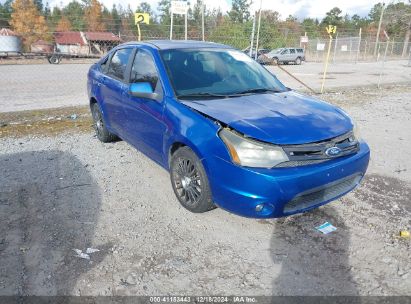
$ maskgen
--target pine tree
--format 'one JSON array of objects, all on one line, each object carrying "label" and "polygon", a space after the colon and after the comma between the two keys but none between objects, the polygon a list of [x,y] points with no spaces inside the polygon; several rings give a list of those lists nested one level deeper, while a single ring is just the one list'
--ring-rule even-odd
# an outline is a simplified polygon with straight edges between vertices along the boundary
[{"label": "pine tree", "polygon": [[29,47],[32,43],[41,39],[44,40],[49,40],[50,38],[47,25],[44,16],[40,15],[40,13],[37,7],[32,0],[15,0],[12,5],[13,11],[11,15],[11,19],[10,24],[13,30],[19,34],[22,38],[26,49],[29,49]]},{"label": "pine tree", "polygon": [[72,25],[68,18],[66,16],[62,16],[62,17],[59,21],[56,27],[55,31],[60,32],[64,32],[71,31],[72,29]]},{"label": "pine tree", "polygon": [[117,34],[120,30],[121,26],[121,18],[118,10],[115,4],[114,3],[111,11],[111,15],[114,23],[113,26],[113,32]]},{"label": "pine tree", "polygon": [[232,3],[232,7],[228,14],[231,20],[232,21],[236,23],[243,23],[249,20],[250,16],[250,12],[249,11],[251,3],[249,0],[233,0]]},{"label": "pine tree", "polygon": [[171,2],[167,0],[161,0],[158,5],[158,9],[160,17],[160,23],[164,25],[168,25],[170,24],[171,16],[170,12],[171,6]]},{"label": "pine tree", "polygon": [[341,16],[342,12],[342,10],[337,7],[334,7],[334,8],[327,12],[325,17],[322,21],[322,25],[324,26],[331,25],[339,26],[342,24],[343,20],[343,16]]},{"label": "pine tree", "polygon": [[103,24],[102,15],[102,11],[103,7],[98,0],[91,0],[89,5],[86,7],[84,16],[88,31],[105,31],[106,29],[104,22]]},{"label": "pine tree", "polygon": [[34,4],[36,5],[39,12],[41,12],[43,9],[43,4],[42,0],[33,0]]},{"label": "pine tree", "polygon": [[11,17],[12,9],[12,0],[6,0],[3,5],[0,2],[0,27],[6,27],[9,25],[9,21]]},{"label": "pine tree", "polygon": [[72,0],[70,3],[63,8],[62,14],[66,16],[72,24],[73,30],[78,31],[84,31],[85,29],[84,8],[82,4],[75,0]]}]

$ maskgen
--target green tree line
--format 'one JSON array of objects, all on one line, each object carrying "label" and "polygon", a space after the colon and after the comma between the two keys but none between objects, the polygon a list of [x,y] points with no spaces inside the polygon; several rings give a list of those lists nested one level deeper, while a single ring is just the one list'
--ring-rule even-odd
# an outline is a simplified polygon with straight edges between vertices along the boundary
[{"label": "green tree line", "polygon": [[[170,18],[170,0],[160,0],[154,9],[148,2],[141,2],[136,10],[132,10],[130,6],[124,7],[116,4],[108,8],[96,0],[73,0],[63,7],[51,7],[40,0],[25,0],[32,2],[37,8],[39,15],[44,17],[49,32],[62,31],[104,30],[119,34],[126,40],[136,39],[136,28],[134,22],[134,12],[148,12],[151,17],[150,25],[142,25],[143,39],[167,38],[169,34]],[[337,26],[337,31],[340,36],[356,36],[361,27],[363,37],[375,38],[383,4],[377,2],[370,10],[368,16],[362,17],[356,14],[352,15],[344,14],[340,8],[336,7],[327,12],[323,19],[304,18],[298,19],[291,15],[284,18],[275,10],[261,10],[260,47],[277,47],[294,44],[299,41],[299,37],[306,34],[310,38],[328,37],[324,27],[330,24]],[[205,0],[204,13],[207,40],[225,43],[241,48],[248,46],[252,28],[255,12],[251,12],[251,0],[233,0],[231,10],[225,13],[218,9],[208,8]],[[407,0],[388,4],[385,8],[382,30],[395,40],[407,40],[411,34],[411,1]],[[194,39],[201,39],[202,0],[195,0],[188,13],[189,38]],[[10,27],[13,23],[13,3],[20,0],[7,0],[0,5],[0,27]],[[184,17],[179,15],[174,15],[174,38],[183,38],[184,28]],[[381,41],[385,39],[382,34]]]}]

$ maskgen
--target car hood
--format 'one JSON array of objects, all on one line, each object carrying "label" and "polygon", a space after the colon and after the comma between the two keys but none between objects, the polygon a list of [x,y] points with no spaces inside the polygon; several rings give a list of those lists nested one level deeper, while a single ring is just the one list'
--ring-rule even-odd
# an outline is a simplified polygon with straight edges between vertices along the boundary
[{"label": "car hood", "polygon": [[332,138],[343,134],[351,130],[353,126],[350,118],[339,108],[322,101],[291,91],[280,93],[254,94],[230,98],[216,99],[181,101],[185,105],[217,120],[240,132],[249,137],[276,144],[299,144],[316,142]]}]

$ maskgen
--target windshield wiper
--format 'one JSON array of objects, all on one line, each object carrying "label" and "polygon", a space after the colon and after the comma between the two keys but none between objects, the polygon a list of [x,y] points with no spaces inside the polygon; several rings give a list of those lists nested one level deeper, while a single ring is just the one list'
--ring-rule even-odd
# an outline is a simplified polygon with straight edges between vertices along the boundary
[{"label": "windshield wiper", "polygon": [[284,91],[267,88],[253,88],[255,89],[250,89],[238,92],[229,95],[232,95],[230,96],[237,95],[242,95],[256,93],[267,93],[265,92],[279,93],[284,92]]},{"label": "windshield wiper", "polygon": [[208,92],[201,92],[197,93],[185,94],[177,95],[177,98],[181,99],[190,98],[202,98],[206,97],[211,98],[225,98],[230,97],[227,95],[210,93]]}]

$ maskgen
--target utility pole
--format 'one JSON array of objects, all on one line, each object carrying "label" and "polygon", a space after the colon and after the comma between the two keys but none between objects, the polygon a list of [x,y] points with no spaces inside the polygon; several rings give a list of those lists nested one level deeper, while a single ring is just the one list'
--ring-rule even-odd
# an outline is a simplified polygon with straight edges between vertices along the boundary
[{"label": "utility pole", "polygon": [[255,12],[253,20],[253,24],[251,38],[250,48],[249,52],[249,56],[252,57],[252,53],[254,40],[255,31],[256,19],[256,12]]},{"label": "utility pole", "polygon": [[382,76],[384,72],[384,67],[386,59],[389,43],[390,38],[384,29],[384,34],[386,38],[386,46],[384,56],[382,63],[381,69],[380,71],[378,83],[377,87],[380,88],[381,80],[382,80]]},{"label": "utility pole", "polygon": [[202,13],[202,41],[205,41],[205,31],[204,16],[204,0],[201,0],[202,8],[201,7]]},{"label": "utility pole", "polygon": [[411,35],[411,19],[407,28],[406,35],[405,33],[404,45],[402,55],[402,57],[405,57],[407,52],[407,47],[408,49],[409,42]]},{"label": "utility pole", "polygon": [[258,23],[257,34],[256,45],[255,60],[257,60],[258,54],[259,41],[259,37],[261,22],[261,14],[262,4],[262,0],[260,0],[260,5],[259,14]]},{"label": "utility pole", "polygon": [[337,51],[338,39],[338,33],[336,33],[335,40],[334,49],[333,58],[332,62],[335,63],[335,59]]},{"label": "utility pole", "polygon": [[173,12],[171,12],[171,18],[170,33],[170,40],[172,40],[173,26]]},{"label": "utility pole", "polygon": [[188,12],[186,12],[185,15],[185,39],[186,41],[188,37],[187,36],[187,32],[188,28],[187,23],[188,23],[187,18]]},{"label": "utility pole", "polygon": [[377,32],[375,45],[374,52],[374,58],[377,54],[377,51],[378,47],[379,39],[381,28],[383,17],[384,12],[385,8],[385,3],[383,3],[382,6],[380,17],[378,28]]},{"label": "utility pole", "polygon": [[362,33],[362,29],[361,27],[359,31],[358,42],[357,51],[355,63],[359,62],[358,61],[359,56],[360,52],[361,43]]}]

